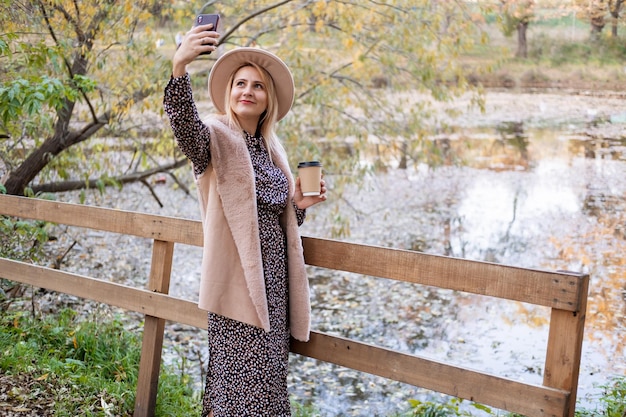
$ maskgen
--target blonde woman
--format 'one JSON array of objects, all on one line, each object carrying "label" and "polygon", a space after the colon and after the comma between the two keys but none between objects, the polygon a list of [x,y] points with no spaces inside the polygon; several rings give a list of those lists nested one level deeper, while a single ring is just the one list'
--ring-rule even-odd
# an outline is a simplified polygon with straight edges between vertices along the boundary
[{"label": "blonde woman", "polygon": [[310,321],[309,290],[298,227],[303,223],[307,207],[326,200],[326,187],[322,179],[320,196],[302,196],[299,178],[293,179],[284,150],[275,133],[275,125],[290,111],[294,98],[294,81],[289,68],[275,55],[259,48],[239,48],[227,52],[216,61],[209,76],[209,94],[217,112],[206,122],[201,121],[194,102],[187,67],[200,53],[214,51],[220,36],[207,25],[193,28],[185,36],[173,58],[173,73],[164,93],[164,106],[179,147],[191,161],[198,190],[204,235],[199,307],[208,311],[208,332],[209,360],[202,415],[217,417],[267,416],[278,417],[291,415],[286,382],[290,336],[305,341],[309,339]]}]

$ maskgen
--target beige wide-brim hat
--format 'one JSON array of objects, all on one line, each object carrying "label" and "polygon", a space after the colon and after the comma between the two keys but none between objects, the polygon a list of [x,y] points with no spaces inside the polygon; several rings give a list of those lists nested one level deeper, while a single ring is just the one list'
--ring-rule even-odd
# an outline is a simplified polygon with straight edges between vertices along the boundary
[{"label": "beige wide-brim hat", "polygon": [[278,120],[284,118],[290,110],[294,100],[295,86],[292,74],[288,67],[282,60],[272,53],[262,49],[250,47],[241,47],[227,52],[218,59],[213,66],[210,73],[208,83],[209,94],[215,108],[221,113],[225,113],[224,100],[228,81],[232,73],[248,63],[254,63],[265,69],[269,73],[273,80],[277,96],[278,106]]}]

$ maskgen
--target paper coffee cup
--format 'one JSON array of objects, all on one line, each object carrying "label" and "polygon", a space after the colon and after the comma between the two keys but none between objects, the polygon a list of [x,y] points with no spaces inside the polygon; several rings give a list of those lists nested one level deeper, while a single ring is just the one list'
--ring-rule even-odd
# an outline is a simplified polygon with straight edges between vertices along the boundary
[{"label": "paper coffee cup", "polygon": [[321,192],[320,187],[322,164],[318,161],[298,162],[298,172],[300,179],[301,190],[304,196],[319,196]]}]

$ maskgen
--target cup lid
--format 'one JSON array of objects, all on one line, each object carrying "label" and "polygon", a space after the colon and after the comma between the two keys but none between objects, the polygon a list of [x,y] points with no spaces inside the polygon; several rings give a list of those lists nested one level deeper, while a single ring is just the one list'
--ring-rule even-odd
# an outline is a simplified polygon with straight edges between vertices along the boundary
[{"label": "cup lid", "polygon": [[306,161],[304,162],[299,162],[298,164],[298,168],[313,167],[318,167],[322,166],[321,162],[317,161]]}]

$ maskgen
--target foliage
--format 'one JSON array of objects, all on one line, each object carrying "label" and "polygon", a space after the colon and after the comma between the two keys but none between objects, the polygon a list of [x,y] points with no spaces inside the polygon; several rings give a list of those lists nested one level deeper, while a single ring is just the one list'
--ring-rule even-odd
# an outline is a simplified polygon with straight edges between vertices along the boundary
[{"label": "foliage", "polygon": [[[54,0],[48,1],[0,3],[4,32],[0,37],[0,63],[4,71],[0,83],[3,112],[0,133],[12,139],[0,142],[0,156],[11,171],[5,187],[10,194],[21,194],[29,185],[34,192],[96,186],[96,179],[108,179],[100,184],[121,184],[132,172],[181,166],[185,159],[174,148],[170,130],[152,127],[152,116],[161,117],[162,90],[169,77],[169,57],[173,51],[173,33],[186,31],[199,3],[118,0],[114,2]],[[280,130],[293,163],[300,159],[321,158],[337,196],[346,182],[354,181],[373,166],[362,166],[363,159],[372,160],[372,142],[402,150],[406,165],[426,159],[417,146],[428,133],[444,124],[429,112],[430,100],[449,100],[472,89],[459,55],[488,39],[478,24],[483,20],[480,11],[462,1],[443,2],[396,0],[389,2],[350,3],[334,0],[321,1],[289,0],[276,3],[268,0],[207,3],[206,12],[215,11],[222,15],[222,43],[225,50],[237,45],[257,45],[277,52],[292,67],[298,88],[294,110]],[[214,57],[199,59],[189,70],[204,77]],[[381,161],[383,167],[398,161]]]},{"label": "foliage", "polygon": [[[406,167],[423,162],[434,164],[423,142],[435,131],[446,131],[446,123],[431,112],[433,100],[450,100],[470,90],[476,93],[475,105],[483,106],[480,90],[468,79],[494,68],[463,59],[463,55],[489,42],[482,24],[491,16],[476,3],[457,1],[444,2],[397,0],[390,2],[347,3],[335,0],[237,1],[224,3],[208,2],[204,11],[221,13],[223,50],[239,45],[255,45],[276,51],[293,69],[297,84],[297,97],[294,110],[280,127],[292,164],[302,159],[321,158],[327,175],[338,198],[344,186],[370,171],[395,166]],[[169,129],[162,129],[161,91],[168,79],[175,32],[185,32],[201,3],[122,0],[104,3],[94,0],[77,3],[68,0],[4,2],[0,2],[0,21],[4,30],[0,37],[0,135],[0,155],[10,174],[4,188],[11,194],[22,194],[28,186],[33,192],[105,187],[143,179],[155,172],[171,170],[186,164],[174,146]],[[512,29],[513,23],[533,18],[550,19],[572,11],[572,4],[554,1],[505,0],[496,12]],[[205,77],[215,57],[199,59],[190,69],[198,97],[206,99]],[[599,3],[584,1],[585,7],[600,7]],[[618,2],[609,2],[608,8],[616,11]]]},{"label": "foliage", "polygon": [[611,34],[613,38],[617,38],[618,25],[623,18],[624,0],[573,0],[574,6],[577,13],[577,17],[590,23],[591,27],[591,34],[596,40],[609,20],[611,23]]},{"label": "foliage", "polygon": [[[600,406],[592,410],[584,409],[578,409],[574,412],[576,417],[593,417],[601,415],[608,417],[622,417],[626,411],[626,377],[615,377],[602,387],[605,394],[599,400]],[[471,411],[463,410],[459,407],[463,403],[463,399],[451,398],[445,403],[432,402],[428,401],[424,402],[416,400],[410,400],[410,411],[401,415],[401,417],[447,417],[454,416],[469,417],[474,415]],[[488,407],[475,403],[470,403],[470,406],[480,410],[480,415],[498,416],[503,415],[501,411],[493,410]],[[504,415],[508,417],[524,417],[515,413],[505,413]]]},{"label": "foliage", "polygon": [[[0,102],[2,106],[0,110],[0,118],[4,126],[8,127],[9,132],[12,136],[20,133],[11,121],[23,118],[27,120],[41,113],[48,108],[56,112],[62,111],[65,100],[75,101],[79,100],[82,93],[89,93],[94,91],[96,86],[92,80],[80,75],[76,75],[64,85],[61,80],[47,76],[33,75],[30,79],[18,78],[10,80],[0,89]],[[36,125],[28,124],[26,128],[28,134],[33,136],[36,132]],[[39,145],[39,138],[35,136],[35,144]]]},{"label": "foliage", "polygon": [[609,11],[609,7],[608,2],[601,0],[574,0],[574,3],[577,10],[578,18],[589,21],[593,27],[601,28],[604,27],[606,17]]},{"label": "foliage", "polygon": [[48,235],[45,222],[37,221],[32,222],[28,221],[13,219],[6,216],[0,216],[0,256],[3,257],[16,260],[36,262],[44,257],[44,253],[43,244],[48,241]]},{"label": "foliage", "polygon": [[[19,312],[2,312],[0,318],[0,373],[7,375],[27,375],[36,383],[31,393],[21,393],[27,403],[37,401],[42,392],[53,398],[54,415],[63,416],[81,415],[85,416],[106,415],[131,416],[133,412],[140,353],[140,339],[138,335],[124,328],[123,322],[118,318],[105,322],[79,320],[76,312],[65,309],[56,316],[35,317]],[[199,415],[201,402],[193,392],[188,375],[177,375],[173,370],[163,369],[161,373],[156,416],[185,415]]]},{"label": "foliage", "polygon": [[[156,94],[161,88],[167,73],[166,60],[156,51],[152,29],[158,18],[152,15],[156,2],[117,1],[113,2],[88,1],[77,3],[65,0],[49,1],[28,1],[0,2],[0,22],[4,30],[0,37],[0,65],[3,70],[0,76],[0,134],[9,140],[0,141],[0,157],[10,172],[4,185],[9,194],[22,194],[29,185],[37,194],[46,182],[78,181],[78,186],[90,186],[90,179],[107,178],[111,172],[122,173],[131,168],[120,166],[120,158],[108,157],[105,151],[118,144],[105,140],[105,128],[116,130],[116,136],[130,145],[131,160],[137,161],[140,167],[146,152],[132,120],[145,111],[159,111],[160,101]],[[98,143],[90,143],[91,138],[97,138]],[[35,177],[39,185],[32,187]]]},{"label": "foliage", "polygon": [[297,403],[294,398],[291,402],[292,414],[293,417],[308,417],[319,416],[319,413],[311,406],[307,406]]},{"label": "foliage", "polygon": [[601,386],[605,394],[599,399],[600,405],[593,410],[583,410],[575,412],[577,417],[587,417],[600,416],[598,415],[609,417],[623,417],[626,412],[626,377],[614,377],[607,383]]},{"label": "foliage", "polygon": [[[67,416],[132,416],[133,412],[141,345],[140,336],[124,327],[124,317],[116,317],[108,321],[103,321],[94,316],[91,320],[81,319],[75,310],[65,309],[58,313],[43,317],[34,317],[23,312],[0,310],[0,376],[12,377],[19,381],[30,380],[29,386],[16,387],[12,392],[21,405],[32,407],[37,403],[52,407],[48,415]],[[200,415],[202,392],[194,391],[190,375],[183,367],[172,366],[161,368],[155,416]],[[300,405],[294,399],[292,407],[294,417],[305,417],[319,415],[311,406]]]},{"label": "foliage", "polygon": [[[280,40],[301,39],[302,47],[294,48],[283,40],[279,53],[294,64],[294,75],[301,85],[295,110],[283,126],[283,136],[294,158],[316,157],[326,162],[325,171],[333,173],[333,189],[338,189],[356,173],[360,175],[359,169],[403,165],[424,161],[429,162],[419,150],[424,138],[444,123],[433,118],[430,111],[430,99],[446,101],[471,89],[460,56],[462,52],[483,41],[477,23],[482,19],[459,2],[408,1],[391,4],[369,3],[363,7],[350,7],[342,2],[318,2],[308,14],[279,16],[288,28],[281,34]],[[389,160],[377,158],[375,147],[397,150],[396,155],[409,160],[402,165],[397,156]]]},{"label": "foliage", "polygon": [[502,28],[503,32],[506,36],[511,36],[516,31],[519,24],[522,23],[529,23],[535,16],[535,10],[536,2],[533,0],[501,0],[502,5],[501,12],[503,16]]},{"label": "foliage", "polygon": [[[461,416],[467,417],[472,416],[471,412],[461,409],[462,399],[452,398],[445,403],[429,402],[431,401],[424,402],[417,400],[410,400],[410,411],[402,416],[404,417],[438,417]],[[480,404],[474,403],[470,403],[470,405],[478,410],[491,414],[491,409]]]}]

